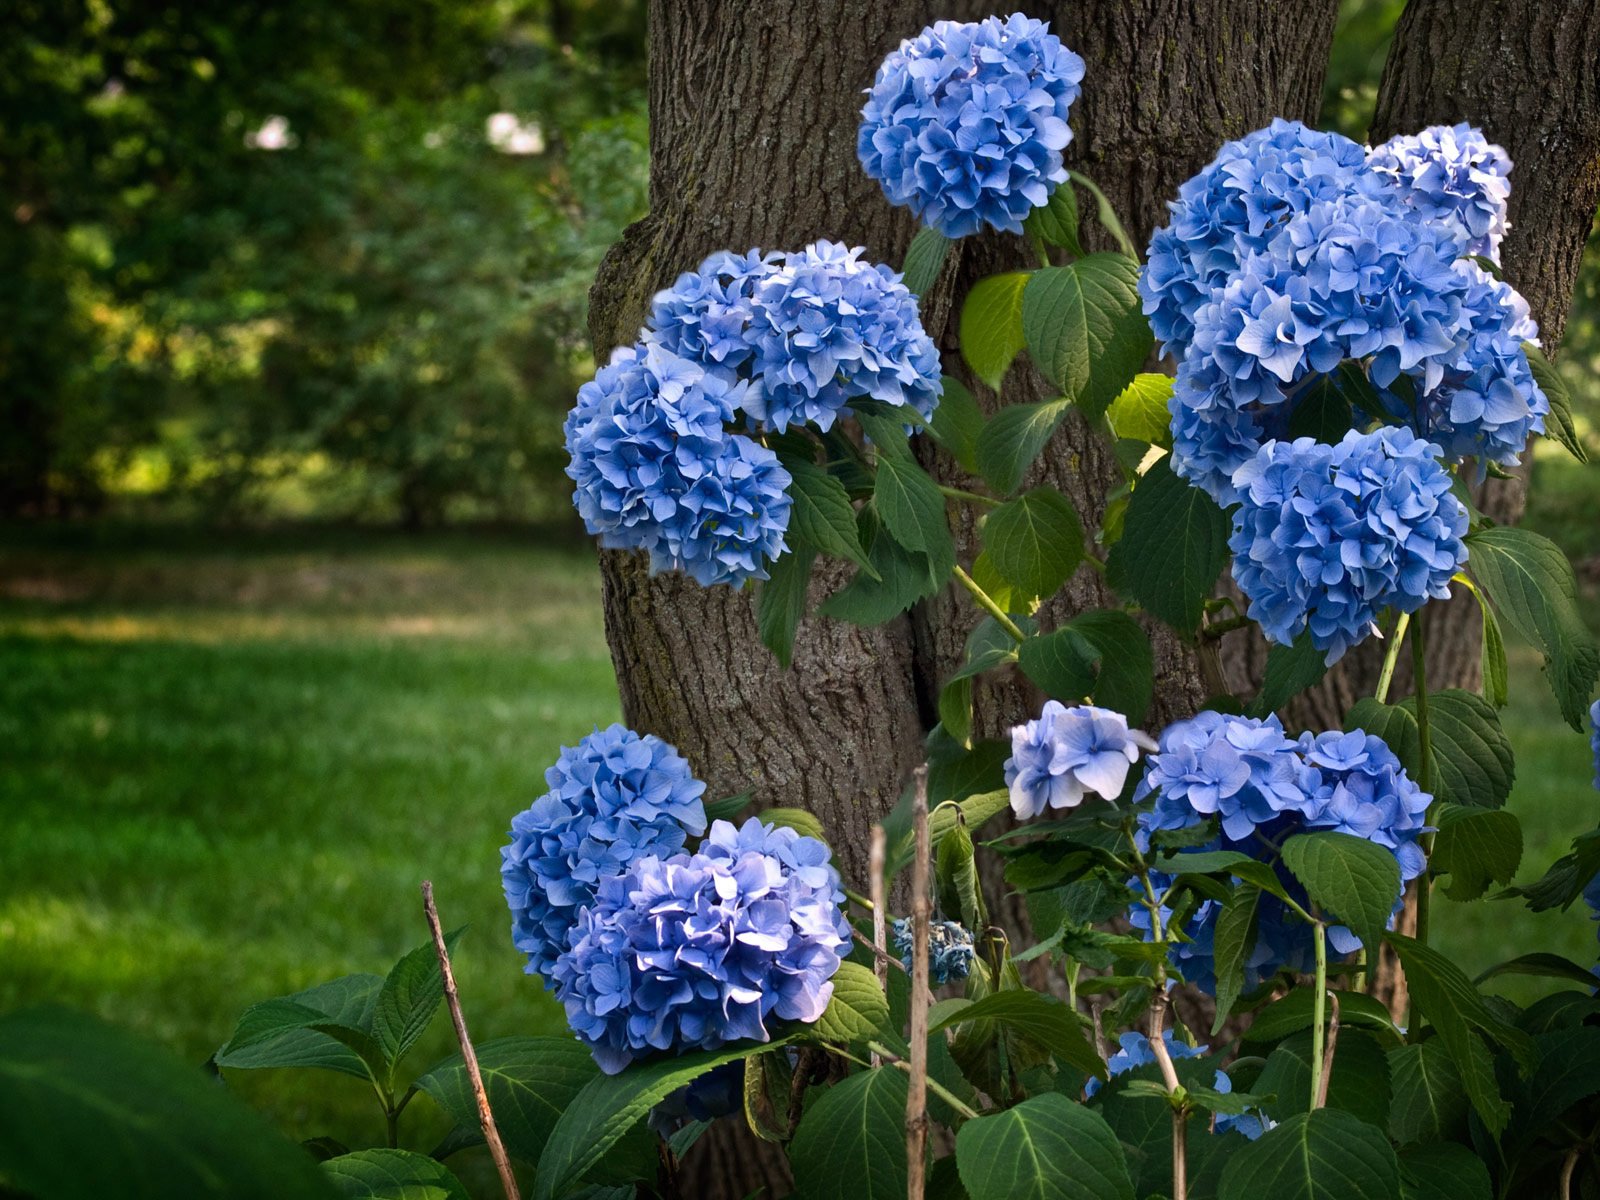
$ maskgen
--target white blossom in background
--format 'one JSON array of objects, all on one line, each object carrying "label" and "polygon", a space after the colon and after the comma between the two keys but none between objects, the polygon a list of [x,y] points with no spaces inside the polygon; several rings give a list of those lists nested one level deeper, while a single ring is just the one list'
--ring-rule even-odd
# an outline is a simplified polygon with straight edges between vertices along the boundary
[{"label": "white blossom in background", "polygon": [[298,140],[292,132],[287,118],[280,115],[271,115],[257,129],[246,133],[244,139],[247,147],[258,150],[275,151],[291,148],[296,145]]},{"label": "white blossom in background", "polygon": [[537,155],[545,150],[545,142],[541,127],[535,122],[523,123],[515,114],[508,112],[497,112],[486,120],[486,133],[488,142],[501,152],[514,155]]}]

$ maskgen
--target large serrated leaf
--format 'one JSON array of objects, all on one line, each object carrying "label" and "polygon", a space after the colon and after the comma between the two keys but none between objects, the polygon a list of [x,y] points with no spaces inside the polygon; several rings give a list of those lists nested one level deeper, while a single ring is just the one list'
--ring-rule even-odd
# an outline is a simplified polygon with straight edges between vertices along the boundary
[{"label": "large serrated leaf", "polygon": [[758,632],[762,643],[772,651],[780,666],[787,668],[792,661],[794,641],[798,626],[805,614],[808,587],[817,552],[811,548],[796,546],[773,562],[769,568],[769,578],[758,585],[756,608]]},{"label": "large serrated leaf", "polygon": [[1400,1153],[1402,1180],[1401,1200],[1491,1200],[1492,1183],[1487,1166],[1473,1151],[1464,1145],[1447,1143],[1413,1147]]},{"label": "large serrated leaf", "polygon": [[397,1149],[376,1148],[357,1151],[327,1160],[322,1167],[338,1194],[348,1200],[470,1200],[466,1189],[443,1164],[425,1155]]},{"label": "large serrated leaf", "polygon": [[1132,439],[1170,448],[1171,438],[1169,403],[1173,387],[1173,378],[1164,374],[1145,373],[1137,375],[1112,402],[1106,414],[1115,436],[1122,439]]},{"label": "large serrated leaf", "polygon": [[788,1152],[798,1197],[808,1200],[847,1196],[871,1200],[899,1200],[907,1194],[907,1168],[905,1130],[908,1083],[905,1073],[885,1067],[857,1073],[828,1089],[807,1108]]},{"label": "large serrated leaf", "polygon": [[903,275],[905,286],[914,294],[920,298],[928,294],[936,283],[951,247],[951,239],[931,227],[923,227],[913,238],[906,254]]},{"label": "large serrated leaf", "polygon": [[1313,644],[1309,630],[1301,632],[1292,645],[1273,644],[1269,649],[1261,691],[1250,709],[1253,715],[1263,717],[1280,709],[1297,695],[1320,682],[1327,672],[1325,653]]},{"label": "large serrated leaf", "polygon": [[1399,1162],[1382,1131],[1343,1111],[1326,1108],[1290,1117],[1238,1152],[1223,1171],[1218,1200],[1373,1200],[1396,1200],[1400,1192]]},{"label": "large serrated leaf", "polygon": [[1399,862],[1391,851],[1363,838],[1334,831],[1320,831],[1292,836],[1283,844],[1282,859],[1318,906],[1348,926],[1368,949],[1377,947],[1401,890]]},{"label": "large serrated leaf", "polygon": [[937,485],[913,459],[894,456],[879,456],[874,497],[878,512],[889,534],[911,551],[926,554],[935,572],[947,575],[956,560],[947,519],[945,500]]},{"label": "large serrated leaf", "polygon": [[1041,237],[1048,243],[1063,248],[1075,257],[1083,257],[1085,252],[1078,235],[1079,221],[1077,200],[1074,188],[1069,182],[1055,187],[1045,204],[1035,207],[1024,221],[1024,232]]},{"label": "large serrated leaf", "polygon": [[1112,550],[1107,571],[1118,578],[1144,609],[1185,634],[1199,626],[1205,598],[1209,596],[1228,558],[1229,519],[1211,497],[1174,474],[1168,458],[1151,465],[1134,489],[1125,518],[1123,534]]},{"label": "large serrated leaf", "polygon": [[789,491],[792,504],[787,536],[796,546],[851,561],[863,567],[869,576],[876,578],[877,573],[870,563],[859,536],[857,515],[843,484],[816,464],[804,459],[788,458],[784,464],[791,476]]},{"label": "large serrated leaf", "polygon": [[1028,351],[1043,373],[1091,417],[1099,417],[1132,380],[1152,349],[1152,336],[1138,298],[1138,265],[1123,254],[1095,253],[1066,266],[1040,269],[1027,281],[1022,298],[1022,328]]},{"label": "large serrated leaf", "polygon": [[[1386,1127],[1391,1106],[1391,1089],[1386,1053],[1376,1040],[1365,1031],[1341,1026],[1336,1045],[1326,1104],[1380,1128]],[[1274,1097],[1264,1104],[1265,1112],[1278,1121],[1311,1109],[1314,1037],[1309,1027],[1283,1038],[1271,1052],[1261,1072],[1250,1088],[1255,1094]]]},{"label": "large serrated leaf", "polygon": [[983,428],[976,445],[976,463],[979,473],[1001,494],[1010,494],[1019,487],[1027,471],[1066,416],[1071,404],[1065,399],[1038,403],[1009,405],[1000,409]]},{"label": "large serrated leaf", "polygon": [[373,1012],[384,979],[372,973],[346,976],[288,996],[257,1003],[243,1013],[230,1040],[214,1056],[218,1066],[237,1069],[318,1068],[333,1070],[365,1079],[372,1075],[367,1061],[345,1042],[312,1027],[321,1023],[361,1032],[371,1028]]},{"label": "large serrated leaf", "polygon": [[1040,993],[1026,990],[1006,990],[988,995],[940,1023],[930,1025],[930,1033],[971,1022],[990,1021],[1010,1028],[1045,1047],[1064,1064],[1103,1079],[1107,1077],[1107,1068],[1085,1036],[1077,1015],[1063,1003]]},{"label": "large serrated leaf", "polygon": [[1070,500],[1053,488],[1043,485],[995,508],[985,519],[981,538],[997,570],[1025,597],[1047,597],[1053,595],[1077,569],[1084,557],[1084,533],[1079,517]]},{"label": "large serrated leaf", "polygon": [[998,389],[1005,372],[1025,344],[1022,326],[1022,306],[1024,289],[1029,279],[1028,272],[1015,272],[986,277],[972,287],[963,305],[959,325],[959,337],[962,355],[976,376],[992,389]]},{"label": "large serrated leaf", "polygon": [[1251,884],[1241,883],[1233,889],[1217,917],[1214,936],[1214,956],[1216,987],[1216,1011],[1212,1034],[1216,1034],[1225,1023],[1243,988],[1246,964],[1255,947],[1257,936],[1260,889]]},{"label": "large serrated leaf", "polygon": [[1467,901],[1481,898],[1492,883],[1509,884],[1521,862],[1523,839],[1520,821],[1508,811],[1444,804],[1439,807],[1436,818],[1438,825],[1430,866],[1434,874],[1451,876],[1444,893],[1455,901]]},{"label": "large serrated leaf", "polygon": [[985,425],[984,415],[970,391],[958,380],[945,375],[941,399],[930,420],[928,432],[950,452],[962,469],[970,474],[978,474],[977,445]]},{"label": "large serrated leaf", "polygon": [[[1485,808],[1500,808],[1509,796],[1514,778],[1513,752],[1494,709],[1484,698],[1457,688],[1430,694],[1429,703],[1432,755],[1429,772],[1435,798],[1443,802]],[[1382,739],[1392,749],[1413,780],[1421,780],[1421,743],[1414,696],[1389,706],[1369,697],[1358,701],[1346,716],[1345,730],[1361,729]]]},{"label": "large serrated leaf", "polygon": [[[434,946],[430,941],[410,951],[394,965],[380,989],[374,1005],[371,1030],[387,1061],[391,1081],[394,1069],[424,1032],[443,1003],[444,995],[442,972]],[[445,937],[446,946],[452,953],[465,927],[451,931]]]},{"label": "large serrated leaf", "polygon": [[1574,420],[1572,395],[1560,373],[1537,346],[1526,341],[1523,346],[1533,378],[1549,401],[1550,413],[1546,423],[1546,433],[1564,447],[1580,462],[1585,463],[1589,461]]},{"label": "large serrated leaf", "polygon": [[860,1042],[880,1035],[889,1023],[888,1000],[873,971],[857,963],[847,961],[841,963],[832,980],[832,995],[822,1015],[808,1032],[821,1040],[841,1042]]},{"label": "large serrated leaf", "polygon": [[1465,1127],[1469,1106],[1460,1075],[1443,1040],[1436,1038],[1416,1044],[1397,1047],[1388,1051],[1392,1096],[1388,1129],[1391,1136],[1399,1145],[1453,1138]]},{"label": "large serrated leaf", "polygon": [[960,1179],[972,1200],[1133,1200],[1134,1192],[1123,1151],[1115,1134],[1099,1114],[1055,1092],[1045,1092],[1004,1111],[966,1122],[957,1134],[956,1156]]},{"label": "large serrated leaf", "polygon": [[863,543],[868,546],[868,557],[876,577],[862,569],[840,590],[825,600],[818,610],[820,614],[864,626],[882,624],[942,586],[943,577],[935,578],[926,555],[907,550],[895,539],[884,532],[874,506],[868,505],[862,509],[859,519]]}]

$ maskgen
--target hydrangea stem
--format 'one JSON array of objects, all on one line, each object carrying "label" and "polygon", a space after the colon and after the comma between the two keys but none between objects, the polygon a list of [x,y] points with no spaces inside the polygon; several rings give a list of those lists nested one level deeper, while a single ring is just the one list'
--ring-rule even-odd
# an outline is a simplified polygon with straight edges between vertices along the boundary
[{"label": "hydrangea stem", "polygon": [[940,492],[948,498],[985,505],[991,507],[999,506],[1003,502],[993,497],[968,490],[945,485],[938,485]]},{"label": "hydrangea stem", "polygon": [[1176,1098],[1181,1086],[1165,1038],[1166,1013],[1169,1005],[1169,998],[1163,986],[1158,992],[1150,1010],[1149,1023],[1149,1042],[1169,1095],[1174,1098],[1172,1110],[1172,1146],[1173,1200],[1187,1200],[1186,1130],[1188,1113],[1187,1106],[1177,1103]]},{"label": "hydrangea stem", "polygon": [[[1432,798],[1434,785],[1430,717],[1425,662],[1425,624],[1419,612],[1412,640],[1414,686],[1419,737],[1418,787]],[[1418,883],[1416,938],[1425,945],[1428,941],[1431,900],[1431,869],[1426,865]],[[1430,858],[1434,839],[1431,832],[1423,835],[1420,840],[1424,851]]]},{"label": "hydrangea stem", "polygon": [[1026,641],[1026,635],[1000,606],[958,563],[953,569],[957,579],[975,599],[979,606],[995,619],[1000,626],[1015,640],[1019,643]]},{"label": "hydrangea stem", "polygon": [[909,1084],[905,1122],[908,1175],[908,1200],[920,1200],[924,1194],[928,1124],[926,1101],[928,1078],[927,1056],[929,996],[931,894],[930,863],[932,855],[927,799],[928,767],[918,766],[914,780],[913,820],[915,856],[912,866],[912,977],[909,1024]]},{"label": "hydrangea stem", "polygon": [[1314,924],[1314,942],[1316,979],[1313,1000],[1313,1039],[1311,1059],[1311,1108],[1319,1108],[1326,1095],[1324,1077],[1324,1054],[1326,1031],[1327,965],[1325,924],[1317,920]]},{"label": "hydrangea stem", "polygon": [[1391,634],[1374,696],[1381,703],[1385,703],[1391,684],[1400,648],[1404,642],[1411,617],[1409,613],[1402,613],[1399,618]]}]

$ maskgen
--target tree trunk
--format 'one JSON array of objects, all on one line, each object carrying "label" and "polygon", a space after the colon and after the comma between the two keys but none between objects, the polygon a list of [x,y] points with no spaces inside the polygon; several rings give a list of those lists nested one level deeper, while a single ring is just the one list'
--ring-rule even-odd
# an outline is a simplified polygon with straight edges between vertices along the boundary
[{"label": "tree trunk", "polygon": [[[1505,277],[1528,300],[1546,352],[1553,355],[1564,331],[1586,240],[1600,199],[1600,0],[1412,0],[1401,17],[1384,71],[1371,136],[1374,145],[1394,135],[1465,120],[1479,126],[1512,157],[1511,230],[1501,249]],[[1480,618],[1476,601],[1460,594],[1441,608],[1430,608],[1427,633],[1427,679],[1430,689],[1480,686]],[[1382,647],[1367,644],[1296,708],[1310,728],[1335,726],[1354,699],[1373,693]],[[1477,493],[1481,511],[1501,523],[1518,521],[1524,509],[1528,472],[1527,461],[1513,480],[1489,480]],[[1373,988],[1401,1018],[1406,1006],[1405,984],[1391,953],[1384,950]],[[1402,653],[1392,695],[1403,697],[1412,686],[1409,656]]]},{"label": "tree trunk", "polygon": [[[608,255],[592,293],[590,328],[598,358],[633,339],[653,293],[714,249],[798,248],[818,236],[864,245],[876,260],[899,263],[914,226],[907,212],[891,209],[857,164],[854,147],[862,94],[883,55],[937,16],[976,20],[988,5],[901,0],[863,5],[837,0],[656,0],[650,10],[651,210]],[[823,816],[845,872],[861,877],[869,828],[898,794],[930,721],[927,698],[971,618],[944,598],[918,616],[868,631],[812,617],[801,625],[793,669],[782,672],[756,640],[750,593],[701,588],[677,576],[650,577],[637,555],[602,554],[607,630],[628,721],[676,743],[719,796],[754,787],[763,803],[804,806]],[[1068,156],[1102,185],[1141,240],[1161,218],[1162,204],[1221,144],[1281,114],[1313,116],[1337,7],[1335,0],[1265,4],[1255,0],[1080,0],[1043,15],[1086,61],[1089,73],[1072,123],[1079,136]],[[730,1134],[713,1131],[685,1168],[694,1196],[742,1196],[763,1185],[780,1195],[788,1182],[781,1162],[764,1143],[730,1148]],[[1083,429],[1070,424],[1051,447],[1043,473],[1094,517],[1111,467]],[[1158,635],[1163,719],[1189,712],[1202,696],[1188,655],[1176,642]],[[1016,239],[986,238],[963,242],[954,294],[1019,251]],[[1106,599],[1088,573],[1047,615],[1053,620]],[[1034,703],[1016,691],[985,706],[984,727],[998,731]],[[947,350],[948,295],[924,315]],[[813,600],[839,585],[844,573],[829,570],[813,581]],[[1016,400],[1038,395],[1019,370]]]}]

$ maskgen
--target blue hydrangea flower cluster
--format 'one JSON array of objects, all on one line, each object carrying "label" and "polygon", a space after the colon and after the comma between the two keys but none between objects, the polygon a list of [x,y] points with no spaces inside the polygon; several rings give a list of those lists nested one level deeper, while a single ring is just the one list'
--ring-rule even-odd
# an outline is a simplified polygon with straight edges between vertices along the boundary
[{"label": "blue hydrangea flower cluster", "polygon": [[668,1138],[687,1122],[711,1121],[743,1110],[745,1065],[742,1059],[715,1068],[665,1097],[650,1110],[648,1125],[659,1137]]},{"label": "blue hydrangea flower cluster", "polygon": [[[1158,753],[1152,756],[1136,797],[1142,800],[1157,792],[1154,805],[1140,814],[1138,839],[1147,848],[1155,831],[1191,828],[1220,813],[1223,834],[1198,850],[1229,849],[1268,859],[1289,836],[1318,829],[1359,836],[1389,850],[1397,860],[1402,886],[1394,905],[1398,912],[1405,883],[1421,874],[1427,862],[1419,842],[1432,798],[1414,783],[1385,742],[1363,731],[1307,733],[1290,742],[1275,717],[1258,720],[1204,712],[1163,732]],[[1292,914],[1281,900],[1264,894],[1259,903],[1257,940],[1245,962],[1246,985],[1253,987],[1279,971],[1308,971],[1315,955],[1311,928]],[[1168,958],[1184,978],[1204,990],[1215,991],[1214,933],[1221,906],[1203,901],[1179,928],[1186,940],[1173,945]],[[1362,943],[1344,926],[1329,926],[1328,939],[1337,955],[1359,951]],[[1129,923],[1153,939],[1149,911],[1138,902],[1129,909]],[[1299,904],[1307,904],[1304,890],[1280,864],[1278,875]],[[1152,874],[1151,885],[1163,893],[1172,879]],[[1164,904],[1161,909],[1164,924],[1174,915]]]},{"label": "blue hydrangea flower cluster", "polygon": [[705,785],[693,777],[688,763],[669,745],[653,735],[641,736],[618,723],[584,737],[576,747],[565,747],[545,776],[548,791],[512,821],[509,844],[502,848],[502,884],[513,918],[512,935],[515,945],[528,956],[527,971],[548,978],[581,909],[591,903],[601,881],[621,874],[642,856],[668,856],[682,849],[688,836],[705,832],[706,816],[702,801]]},{"label": "blue hydrangea flower cluster", "polygon": [[930,418],[943,390],[938,350],[921,324],[916,299],[895,271],[862,258],[864,250],[820,240],[795,254],[717,254],[655,297],[647,336],[732,386],[747,384],[739,393],[739,408],[757,425],[783,432],[792,424],[808,424],[826,432],[855,400],[870,399],[910,408]]},{"label": "blue hydrangea flower cluster", "polygon": [[1600,791],[1600,700],[1596,700],[1591,707],[1589,714],[1591,726],[1591,747],[1595,773],[1594,780],[1594,787]]},{"label": "blue hydrangea flower cluster", "polygon": [[1334,447],[1306,438],[1270,442],[1234,473],[1241,501],[1233,514],[1233,576],[1249,601],[1249,616],[1258,621],[1269,640],[1288,645],[1306,628],[1330,665],[1376,630],[1376,617],[1386,608],[1413,613],[1431,599],[1448,597],[1450,579],[1468,556],[1463,540],[1470,520],[1432,446],[1405,428],[1383,427],[1369,434],[1352,430]]},{"label": "blue hydrangea flower cluster", "polygon": [[705,586],[767,578],[766,564],[784,553],[791,501],[786,490],[791,480],[772,451],[726,428],[748,390],[658,346],[647,343],[618,350],[593,381],[583,386],[564,426],[569,475],[575,482],[575,503],[587,529],[608,548],[647,550],[653,572],[678,569]]},{"label": "blue hydrangea flower cluster", "polygon": [[1085,72],[1084,62],[1040,22],[1018,13],[1006,18],[991,17],[977,23],[937,22],[886,56],[869,91],[858,136],[858,155],[866,173],[881,184],[890,203],[910,208],[925,224],[955,239],[988,228],[1018,234],[1030,210],[1046,203],[1052,190],[1067,179],[1062,153],[1073,137],[1067,120]]},{"label": "blue hydrangea flower cluster", "polygon": [[1067,707],[1054,700],[1045,703],[1039,717],[1011,729],[1012,753],[1003,767],[1013,813],[1022,820],[1039,816],[1046,808],[1074,808],[1092,791],[1107,800],[1115,800],[1123,790],[1130,766],[1137,761],[1141,750],[1153,751],[1157,744],[1144,733],[1130,729],[1125,715],[1093,705]]},{"label": "blue hydrangea flower cluster", "polygon": [[587,1043],[603,1072],[618,1073],[636,1058],[656,1052],[715,1049],[735,1040],[769,1040],[768,1019],[816,1021],[825,1009],[842,956],[849,950],[851,931],[842,909],[844,897],[824,844],[753,817],[740,828],[718,820],[697,853],[638,859],[625,873],[602,879],[593,904],[583,909],[553,970],[557,998],[564,1004],[571,1028]]},{"label": "blue hydrangea flower cluster", "polygon": [[[1119,1050],[1107,1059],[1108,1072],[1112,1078],[1130,1071],[1156,1065],[1156,1058],[1148,1037],[1139,1031],[1128,1031],[1118,1037]],[[1253,1141],[1272,1125],[1266,1118],[1253,1114],[1240,1115],[1216,1114],[1214,1132],[1223,1133],[1233,1129]],[[1210,1052],[1207,1046],[1191,1046],[1175,1038],[1171,1029],[1162,1031],[1169,1057],[1175,1062],[1205,1057]],[[1217,1069],[1211,1087],[1218,1093],[1227,1094],[1231,1093],[1231,1079],[1223,1070]],[[1092,1098],[1103,1086],[1098,1078],[1090,1077],[1085,1087],[1086,1098]]]},{"label": "blue hydrangea flower cluster", "polygon": [[1414,135],[1399,135],[1372,150],[1367,160],[1374,170],[1394,181],[1404,202],[1426,220],[1448,226],[1463,253],[1480,255],[1498,263],[1500,245],[1509,227],[1508,214],[1512,162],[1502,147],[1489,142],[1481,130],[1462,122],[1454,126],[1431,126]]},{"label": "blue hydrangea flower cluster", "polygon": [[1165,350],[1180,359],[1171,402],[1174,469],[1228,506],[1239,498],[1232,476],[1266,441],[1286,436],[1292,411],[1325,376],[1347,360],[1359,363],[1390,418],[1440,445],[1447,458],[1514,465],[1530,434],[1542,431],[1549,402],[1532,378],[1521,345],[1538,334],[1520,295],[1467,258],[1455,224],[1431,218],[1411,195],[1347,139],[1282,120],[1224,148],[1215,161],[1182,187],[1169,225],[1155,232],[1141,280],[1142,303]]},{"label": "blue hydrangea flower cluster", "polygon": [[[933,984],[940,985],[967,978],[970,973],[975,951],[973,935],[957,922],[943,920],[931,922],[929,931],[930,979]],[[891,935],[895,949],[907,971],[911,970],[914,946],[912,922],[909,918],[897,918],[892,922]]]}]

